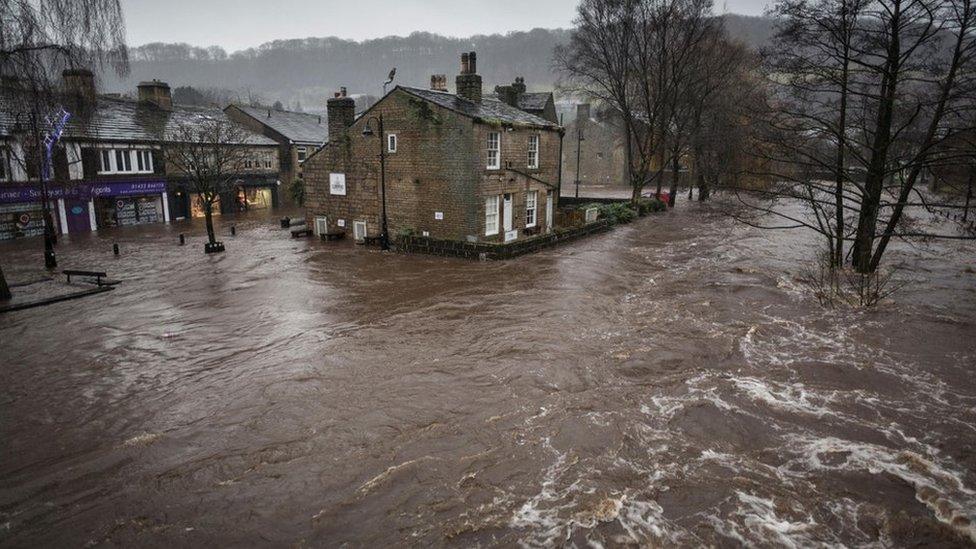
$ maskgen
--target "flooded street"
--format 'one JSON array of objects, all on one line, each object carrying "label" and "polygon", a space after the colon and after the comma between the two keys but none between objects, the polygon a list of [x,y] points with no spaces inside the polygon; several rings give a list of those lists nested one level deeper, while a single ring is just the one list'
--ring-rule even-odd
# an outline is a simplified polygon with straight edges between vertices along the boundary
[{"label": "flooded street", "polygon": [[[889,258],[909,285],[888,303],[871,311],[824,310],[795,282],[802,262],[813,256],[813,237],[804,233],[759,231],[680,200],[679,208],[584,240],[507,262],[482,262],[386,253],[342,243],[293,239],[269,217],[237,219],[237,237],[221,226],[227,253],[204,257],[202,225],[142,226],[65,239],[57,246],[60,268],[103,269],[123,284],[105,294],[0,316],[0,544],[10,546],[110,544],[136,545],[573,546],[660,545],[965,545],[976,540],[976,254],[970,242],[942,242],[896,249]],[[31,279],[42,259],[36,240],[0,243],[2,265],[12,283]],[[176,246],[180,231],[188,233],[188,246]]]}]

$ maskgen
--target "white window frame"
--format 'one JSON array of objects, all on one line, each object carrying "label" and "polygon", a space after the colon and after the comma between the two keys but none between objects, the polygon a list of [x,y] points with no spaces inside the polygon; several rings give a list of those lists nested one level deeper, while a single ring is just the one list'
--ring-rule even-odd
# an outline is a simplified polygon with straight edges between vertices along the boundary
[{"label": "white window frame", "polygon": [[[365,241],[367,234],[367,222],[362,220],[356,221],[354,219],[353,226],[353,234],[354,240],[359,241]],[[362,238],[356,238],[356,233],[359,232],[357,228],[362,227]]]},{"label": "white window frame", "polygon": [[303,163],[307,158],[307,146],[298,146],[296,149],[296,157],[299,164]]},{"label": "white window frame", "polygon": [[398,139],[396,133],[388,133],[387,136],[387,153],[396,153],[397,151]]},{"label": "white window frame", "polygon": [[488,132],[486,139],[487,160],[486,165],[487,169],[492,170],[498,170],[501,166],[501,132]]},{"label": "white window frame", "polygon": [[491,196],[485,198],[485,235],[489,236],[498,235],[500,223],[501,218],[500,213],[500,204],[501,196],[497,195]]},{"label": "white window frame", "polygon": [[[328,218],[325,216],[316,216],[314,219],[314,224],[313,228],[317,237],[328,232]],[[325,232],[321,232],[324,227]]]},{"label": "white window frame", "polygon": [[540,137],[537,133],[529,136],[528,145],[528,158],[527,167],[530,169],[539,169],[539,157]]},{"label": "white window frame", "polygon": [[534,227],[537,225],[538,217],[538,191],[530,191],[526,193],[526,228]]},{"label": "white window frame", "polygon": [[[152,149],[111,147],[97,148],[99,164],[97,174],[143,174],[154,173]],[[140,163],[143,165],[142,169],[138,168]]]}]

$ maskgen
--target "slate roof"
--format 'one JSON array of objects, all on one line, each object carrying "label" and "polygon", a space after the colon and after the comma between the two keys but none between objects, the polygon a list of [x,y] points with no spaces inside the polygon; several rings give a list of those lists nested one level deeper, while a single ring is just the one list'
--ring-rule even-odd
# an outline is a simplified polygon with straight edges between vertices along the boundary
[{"label": "slate roof", "polygon": [[482,122],[499,123],[550,129],[557,130],[559,126],[540,117],[509,105],[492,96],[485,95],[481,102],[474,102],[451,93],[426,89],[396,86],[406,93]]},{"label": "slate roof", "polygon": [[264,108],[239,105],[232,105],[236,108],[277,132],[294,143],[313,144],[322,145],[328,140],[328,125],[324,116],[287,111],[282,111]]},{"label": "slate roof", "polygon": [[[72,116],[65,132],[65,138],[105,141],[136,142],[171,142],[176,131],[180,126],[198,124],[215,119],[235,124],[220,108],[173,105],[172,110],[160,109],[154,105],[127,99],[99,96],[92,111],[86,116]],[[0,136],[9,135],[16,122],[16,108],[7,94],[0,94]],[[247,137],[239,144],[262,145],[278,145],[273,140],[244,128]]]},{"label": "slate roof", "polygon": [[543,111],[551,95],[549,92],[527,92],[519,94],[518,99],[518,107],[523,110],[534,111]]}]

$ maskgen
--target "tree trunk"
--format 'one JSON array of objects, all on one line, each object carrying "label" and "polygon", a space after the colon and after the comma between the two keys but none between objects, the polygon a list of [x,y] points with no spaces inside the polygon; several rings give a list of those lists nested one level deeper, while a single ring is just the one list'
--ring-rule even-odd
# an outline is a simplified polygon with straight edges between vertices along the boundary
[{"label": "tree trunk", "polygon": [[208,240],[211,245],[216,243],[215,233],[213,225],[213,216],[212,212],[213,204],[213,200],[204,200],[205,219],[205,223],[208,236]]},{"label": "tree trunk", "polygon": [[846,137],[846,124],[848,93],[849,65],[847,49],[845,47],[845,57],[843,63],[841,81],[841,93],[839,109],[838,134],[838,144],[835,171],[835,227],[834,248],[831,252],[832,260],[831,265],[839,268],[843,266],[844,258],[844,238],[845,234],[844,219],[844,199],[843,195]]},{"label": "tree trunk", "polygon": [[10,289],[1,266],[0,267],[0,301],[10,300],[12,296]]},{"label": "tree trunk", "polygon": [[672,209],[675,206],[677,190],[678,190],[679,167],[679,156],[676,151],[672,158],[672,180],[670,186],[668,204]]},{"label": "tree trunk", "polygon": [[969,175],[967,192],[964,205],[964,209],[962,221],[964,223],[968,222],[968,217],[970,206],[971,200],[973,195],[974,179],[974,174],[972,170],[971,170]]}]

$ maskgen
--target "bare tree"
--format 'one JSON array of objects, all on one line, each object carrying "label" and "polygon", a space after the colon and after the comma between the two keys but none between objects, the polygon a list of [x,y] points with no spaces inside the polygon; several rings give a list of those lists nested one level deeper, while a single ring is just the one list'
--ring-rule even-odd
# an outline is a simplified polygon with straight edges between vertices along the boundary
[{"label": "bare tree", "polygon": [[[38,166],[38,177],[43,191],[45,172],[54,173],[51,165],[44,165],[43,144],[49,128],[48,120],[65,107],[65,100],[58,87],[62,71],[66,69],[110,69],[119,75],[126,74],[128,66],[123,13],[119,0],[6,0],[0,3],[0,80],[9,108],[15,111],[21,133],[22,155],[15,159],[26,167]],[[53,250],[56,235],[46,193],[42,192],[45,229],[45,264],[50,267],[56,266]]]},{"label": "bare tree", "polygon": [[812,229],[824,237],[831,264],[837,269],[847,261],[863,276],[876,272],[891,238],[962,236],[925,233],[910,226],[906,208],[925,205],[926,199],[916,187],[922,173],[935,159],[934,152],[946,137],[965,127],[963,113],[972,103],[972,76],[974,16],[972,0],[781,0],[774,11],[783,21],[772,51],[767,55],[768,80],[775,88],[770,116],[762,120],[769,147],[762,150],[778,184],[762,193],[762,198],[785,198],[806,205],[805,217],[774,207],[769,202],[741,196],[743,203],[786,222],[761,225],[767,227]]},{"label": "bare tree", "polygon": [[208,253],[224,249],[216,239],[213,223],[213,209],[221,194],[233,189],[245,167],[245,161],[249,155],[251,134],[242,127],[220,118],[203,117],[197,120],[179,124],[167,138],[168,143],[163,150],[169,177],[187,181],[191,191],[197,194],[204,212],[208,239],[205,249]]},{"label": "bare tree", "polygon": [[634,136],[636,132],[638,107],[631,92],[633,76],[632,59],[636,50],[634,29],[636,25],[635,12],[639,0],[582,0],[577,9],[576,26],[567,45],[556,47],[554,54],[554,65],[561,73],[560,87],[565,91],[586,97],[597,103],[606,105],[618,113],[624,138],[625,174],[633,189],[634,200],[640,197],[640,190],[646,181],[649,165],[643,153],[635,154]]}]

